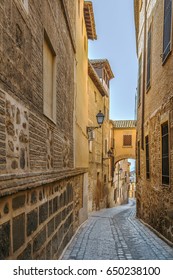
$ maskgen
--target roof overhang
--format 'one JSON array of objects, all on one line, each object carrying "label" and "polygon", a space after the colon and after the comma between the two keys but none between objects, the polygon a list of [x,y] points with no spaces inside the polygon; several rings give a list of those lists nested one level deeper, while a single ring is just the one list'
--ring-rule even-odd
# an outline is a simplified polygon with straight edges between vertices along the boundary
[{"label": "roof overhang", "polygon": [[139,0],[134,0],[134,14],[135,24],[136,38],[136,48],[138,54],[138,41],[139,27]]},{"label": "roof overhang", "polygon": [[93,8],[92,2],[90,1],[85,1],[84,4],[84,15],[86,27],[88,39],[95,40],[97,39],[95,23]]},{"label": "roof overhang", "polygon": [[90,60],[90,61],[93,66],[94,67],[99,68],[103,68],[104,66],[108,74],[109,78],[110,81],[113,77],[114,79],[114,75],[113,73],[110,65],[108,60],[106,59],[93,59],[95,60]]},{"label": "roof overhang", "polygon": [[88,62],[88,74],[91,79],[99,91],[102,96],[109,96],[109,95],[105,88],[101,82],[95,70],[94,69],[94,68],[90,62],[89,60]]},{"label": "roof overhang", "polygon": [[117,121],[112,121],[113,127],[116,129],[127,129],[136,128],[136,120],[119,120]]}]

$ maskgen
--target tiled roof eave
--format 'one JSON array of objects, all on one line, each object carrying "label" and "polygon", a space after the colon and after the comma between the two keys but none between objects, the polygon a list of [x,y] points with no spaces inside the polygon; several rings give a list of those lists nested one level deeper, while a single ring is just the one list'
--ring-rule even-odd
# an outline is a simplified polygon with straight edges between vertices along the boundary
[{"label": "tiled roof eave", "polygon": [[102,96],[105,96],[105,94],[108,98],[109,94],[104,87],[101,82],[98,76],[93,67],[89,62],[88,64],[88,73],[89,77],[90,77],[97,88]]},{"label": "tiled roof eave", "polygon": [[94,14],[93,9],[92,2],[90,1],[85,1],[84,4],[84,15],[86,27],[88,38],[88,39],[95,40],[97,39],[95,24]]},{"label": "tiled roof eave", "polygon": [[112,121],[113,127],[117,129],[121,129],[123,128],[125,129],[136,128],[136,120],[120,120],[118,121]]},{"label": "tiled roof eave", "polygon": [[94,66],[99,67],[97,68],[102,68],[103,66],[104,65],[109,75],[109,77],[110,81],[113,77],[114,79],[114,75],[113,73],[110,65],[108,60],[106,59],[92,59],[94,60],[90,60],[91,64]]}]

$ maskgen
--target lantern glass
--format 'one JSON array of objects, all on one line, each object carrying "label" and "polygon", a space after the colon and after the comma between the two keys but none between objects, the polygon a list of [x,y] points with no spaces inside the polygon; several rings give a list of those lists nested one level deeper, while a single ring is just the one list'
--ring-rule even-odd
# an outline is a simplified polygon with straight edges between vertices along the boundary
[{"label": "lantern glass", "polygon": [[104,118],[105,117],[103,113],[100,111],[99,112],[96,116],[97,120],[97,122],[99,125],[103,124]]}]

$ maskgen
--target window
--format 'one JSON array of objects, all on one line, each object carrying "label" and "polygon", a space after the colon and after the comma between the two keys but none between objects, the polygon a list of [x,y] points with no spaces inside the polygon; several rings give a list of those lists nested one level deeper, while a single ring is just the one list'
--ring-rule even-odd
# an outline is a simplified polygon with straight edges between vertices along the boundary
[{"label": "window", "polygon": [[149,138],[147,135],[145,138],[145,146],[146,150],[145,148],[146,154],[146,178],[149,179],[150,177],[150,168],[149,153]]},{"label": "window", "polygon": [[161,128],[162,138],[162,184],[169,185],[169,140],[168,127],[168,123],[164,123]]},{"label": "window", "polygon": [[164,0],[164,22],[163,39],[163,55],[162,59],[164,63],[169,54],[171,50],[171,42],[172,20],[172,0]]},{"label": "window", "polygon": [[108,150],[108,142],[106,138],[105,140],[105,156],[107,154]]},{"label": "window", "polygon": [[146,87],[147,91],[150,87],[151,79],[151,25],[148,32],[148,36],[147,49],[147,74]]},{"label": "window", "polygon": [[138,141],[137,146],[137,173],[139,177],[140,175],[140,141]]},{"label": "window", "polygon": [[138,96],[138,106],[141,102],[141,73],[142,67],[141,69],[142,65],[142,55],[139,59],[138,66],[138,90],[137,88]]},{"label": "window", "polygon": [[132,135],[123,135],[123,146],[132,146]]},{"label": "window", "polygon": [[54,52],[49,40],[47,36],[45,35],[44,43],[43,48],[43,88],[44,106],[43,111],[44,109],[44,114],[49,118],[54,121],[56,120],[56,99],[55,80],[55,52]]}]

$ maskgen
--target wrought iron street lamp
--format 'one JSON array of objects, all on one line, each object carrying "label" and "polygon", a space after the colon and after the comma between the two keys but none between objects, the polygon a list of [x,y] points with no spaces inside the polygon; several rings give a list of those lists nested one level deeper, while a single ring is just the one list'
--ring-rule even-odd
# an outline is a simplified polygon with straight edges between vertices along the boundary
[{"label": "wrought iron street lamp", "polygon": [[96,116],[97,122],[99,126],[91,127],[87,127],[87,133],[88,133],[96,129],[101,128],[101,124],[102,125],[104,121],[104,117],[105,117],[103,113],[102,114],[101,109],[98,114]]}]

